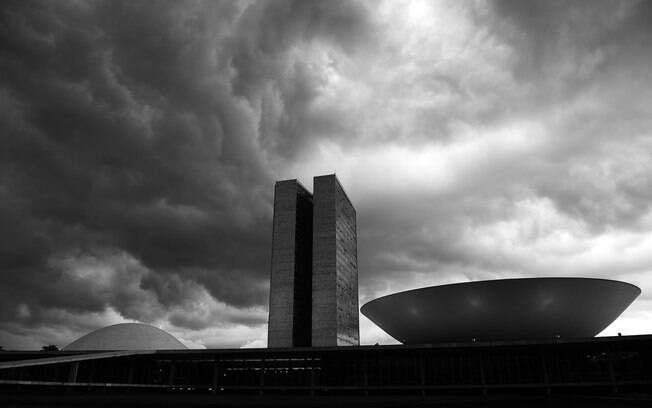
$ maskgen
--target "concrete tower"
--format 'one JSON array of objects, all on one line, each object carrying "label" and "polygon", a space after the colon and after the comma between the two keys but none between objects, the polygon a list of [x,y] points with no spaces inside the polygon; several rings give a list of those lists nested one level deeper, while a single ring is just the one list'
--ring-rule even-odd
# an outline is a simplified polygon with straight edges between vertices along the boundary
[{"label": "concrete tower", "polygon": [[314,177],[314,197],[296,180],[278,181],[275,186],[268,336],[268,347],[337,346],[359,345],[357,251],[355,210],[335,175]]},{"label": "concrete tower", "polygon": [[269,317],[268,326],[268,347],[298,347],[311,345],[311,318],[312,224],[313,208],[312,195],[296,180],[286,180],[275,183],[273,227]]},{"label": "concrete tower", "polygon": [[312,346],[334,346],[359,345],[358,286],[356,212],[346,193],[334,175],[314,177],[313,192],[314,196],[313,223],[312,288]]}]

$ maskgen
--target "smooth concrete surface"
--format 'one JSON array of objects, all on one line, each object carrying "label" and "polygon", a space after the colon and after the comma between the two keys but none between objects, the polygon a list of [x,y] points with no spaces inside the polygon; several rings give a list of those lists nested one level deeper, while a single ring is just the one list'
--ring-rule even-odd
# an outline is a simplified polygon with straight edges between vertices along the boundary
[{"label": "smooth concrete surface", "polygon": [[85,335],[64,347],[64,351],[101,350],[156,350],[185,349],[186,347],[172,335],[156,327],[144,324],[136,323],[122,323],[99,329]]},{"label": "smooth concrete surface", "polygon": [[426,344],[453,342],[569,338],[586,338],[595,336],[615,320],[635,299],[641,292],[638,287],[624,282],[603,279],[554,277],[541,278],[504,279],[461,283],[423,288],[396,293],[370,301],[361,308],[361,312],[390,335],[404,344]]}]

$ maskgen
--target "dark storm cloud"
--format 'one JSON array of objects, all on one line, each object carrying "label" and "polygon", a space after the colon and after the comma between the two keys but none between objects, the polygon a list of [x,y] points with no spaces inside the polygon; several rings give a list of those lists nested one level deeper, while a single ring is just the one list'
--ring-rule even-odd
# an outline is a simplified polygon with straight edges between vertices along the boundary
[{"label": "dark storm cloud", "polygon": [[327,54],[330,46],[346,54],[373,47],[372,34],[374,29],[366,8],[358,2],[336,0],[331,2],[305,1],[298,0],[280,3],[258,2],[249,7],[243,14],[234,39],[230,44],[233,51],[232,68],[236,71],[233,85],[235,94],[242,95],[254,103],[259,104],[262,111],[260,126],[261,147],[285,158],[292,159],[309,148],[316,138],[335,137],[341,134],[341,116],[336,106],[321,108],[314,104],[325,81],[321,61],[314,61],[314,57],[303,55],[311,52],[311,44],[315,43],[326,50],[317,49],[313,52]]},{"label": "dark storm cloud", "polygon": [[652,121],[646,113],[652,95],[647,86],[652,79],[648,66],[652,48],[652,8],[648,2],[629,1],[613,3],[585,1],[563,2],[538,2],[496,1],[493,30],[518,50],[514,71],[517,79],[533,87],[526,100],[517,99],[523,114],[545,114],[565,103],[571,120],[561,120],[554,124],[555,143],[541,153],[548,156],[548,167],[545,174],[533,183],[538,192],[553,199],[560,208],[575,217],[583,218],[597,229],[612,225],[636,228],[639,220],[649,212],[652,182],[649,177],[649,131]]},{"label": "dark storm cloud", "polygon": [[[652,289],[644,275],[652,270],[651,209],[652,173],[651,6],[646,2],[435,2],[415,0],[407,3],[342,1],[168,2],[6,2],[0,14],[0,244],[0,341],[5,348],[57,342],[61,345],[94,328],[126,319],[155,323],[193,346],[264,346],[268,285],[273,181],[297,177],[309,187],[312,176],[336,171],[358,212],[361,303],[392,291],[439,283],[509,276],[577,275],[622,278]],[[388,340],[363,319],[362,336],[365,343]],[[643,322],[643,308],[631,320]]]},{"label": "dark storm cloud", "polygon": [[[303,126],[330,127],[317,115],[305,115],[319,82],[303,58],[289,56],[296,44],[322,41],[349,52],[364,38],[364,9],[354,2],[285,2],[244,4],[237,2],[61,2],[7,2],[0,17],[0,88],[2,161],[0,216],[3,225],[1,254],[3,295],[0,306],[5,347],[20,347],[18,327],[42,327],[42,342],[47,335],[71,341],[60,333],[89,314],[113,310],[124,318],[154,322],[171,312],[170,324],[197,330],[215,324],[259,325],[265,322],[258,313],[237,313],[238,308],[266,308],[274,157],[264,152],[292,156],[291,147],[301,148]],[[201,296],[225,309],[210,316],[200,316],[193,299]],[[273,123],[260,119],[260,109],[276,112]],[[51,310],[62,311],[55,322]],[[106,315],[93,326],[104,324]]]},{"label": "dark storm cloud", "polygon": [[[591,276],[629,280],[643,287],[644,298],[649,296],[650,257],[644,254],[649,247],[652,180],[650,133],[651,33],[649,4],[642,2],[477,2],[471,5],[413,2],[407,11],[407,29],[397,25],[402,57],[390,61],[394,75],[386,75],[373,98],[395,108],[375,110],[375,122],[361,120],[358,133],[375,142],[351,151],[330,146],[317,168],[334,159],[346,182],[355,184],[360,226],[361,300],[398,290],[468,279],[556,275]],[[641,321],[646,306],[643,299],[635,312]],[[359,81],[375,83],[373,76]]]}]

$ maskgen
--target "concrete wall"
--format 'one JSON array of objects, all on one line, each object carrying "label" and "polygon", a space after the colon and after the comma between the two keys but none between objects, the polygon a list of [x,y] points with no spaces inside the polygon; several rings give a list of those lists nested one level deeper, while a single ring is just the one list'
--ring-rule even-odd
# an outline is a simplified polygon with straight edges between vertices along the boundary
[{"label": "concrete wall", "polygon": [[335,185],[333,176],[314,177],[313,192],[314,205],[313,214],[313,264],[312,287],[312,346],[336,346],[337,334],[337,306],[335,298],[336,294],[336,264],[335,260],[336,248],[336,233],[335,222],[336,218],[335,201]]},{"label": "concrete wall", "polygon": [[270,299],[268,333],[268,347],[280,347],[309,346],[311,330],[310,321],[311,300],[310,293],[311,287],[312,241],[312,195],[295,180],[278,181],[275,186],[270,291]]},{"label": "concrete wall", "polygon": [[269,316],[268,329],[268,347],[292,347],[293,306],[295,230],[296,222],[296,201],[297,185],[296,180],[279,181],[275,184],[273,226]]},{"label": "concrete wall", "polygon": [[355,210],[343,189],[334,175],[314,177],[313,242],[312,294],[312,346],[359,345],[358,305],[358,288],[356,226]]},{"label": "concrete wall", "polygon": [[357,243],[356,220],[356,211],[339,182],[335,178],[336,228],[336,269],[337,273],[336,280],[337,322],[337,345],[359,345],[359,321],[358,288]]}]

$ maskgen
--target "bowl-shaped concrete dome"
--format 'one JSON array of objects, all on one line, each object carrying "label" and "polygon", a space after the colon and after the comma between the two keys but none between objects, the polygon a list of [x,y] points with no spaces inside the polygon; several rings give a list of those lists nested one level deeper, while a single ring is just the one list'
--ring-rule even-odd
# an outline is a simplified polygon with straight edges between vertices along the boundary
[{"label": "bowl-shaped concrete dome", "polygon": [[642,292],[636,286],[620,281],[586,278],[523,278],[480,281],[429,287],[401,292],[382,297],[366,303],[360,310],[363,314],[394,338],[406,344],[422,344],[446,342],[543,339],[560,337],[565,338],[583,338],[595,336],[616,319],[634,300]]},{"label": "bowl-shaped concrete dome", "polygon": [[101,328],[85,335],[74,341],[63,349],[68,351],[75,350],[152,350],[175,349],[187,349],[184,345],[172,335],[160,329],[149,325],[137,323],[123,323]]}]

